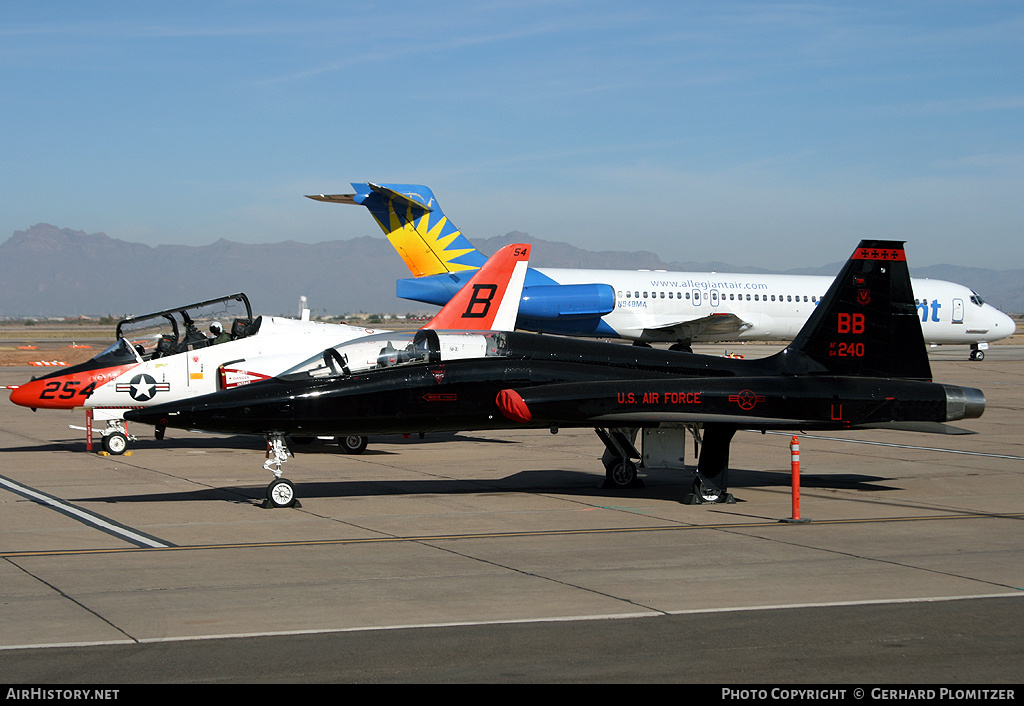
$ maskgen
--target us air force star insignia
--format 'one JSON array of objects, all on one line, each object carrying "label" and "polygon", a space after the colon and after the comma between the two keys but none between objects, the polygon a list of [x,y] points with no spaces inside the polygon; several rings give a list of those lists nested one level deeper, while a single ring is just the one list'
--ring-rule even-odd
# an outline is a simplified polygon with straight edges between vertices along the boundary
[{"label": "us air force star insignia", "polygon": [[151,376],[147,374],[140,374],[135,376],[127,383],[117,383],[116,388],[117,392],[128,392],[133,399],[137,401],[144,402],[153,398],[157,392],[166,392],[171,390],[170,383],[164,382],[158,382]]},{"label": "us air force star insignia", "polygon": [[765,400],[764,396],[755,394],[752,390],[744,389],[738,394],[729,396],[730,402],[735,402],[743,410],[751,410],[759,403]]},{"label": "us air force star insignia", "polygon": [[156,387],[156,380],[149,375],[141,374],[136,376],[131,380],[129,393],[131,397],[137,401],[146,401],[150,399],[155,395]]}]

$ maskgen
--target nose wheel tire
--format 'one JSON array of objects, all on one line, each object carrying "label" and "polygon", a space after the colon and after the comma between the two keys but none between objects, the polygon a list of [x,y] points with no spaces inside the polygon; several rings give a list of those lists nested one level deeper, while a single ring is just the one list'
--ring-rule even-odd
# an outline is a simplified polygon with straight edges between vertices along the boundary
[{"label": "nose wheel tire", "polygon": [[128,440],[126,435],[121,432],[113,432],[104,436],[101,443],[104,450],[111,455],[120,455],[125,453],[128,445]]},{"label": "nose wheel tire", "polygon": [[294,486],[291,482],[283,478],[279,478],[271,482],[268,486],[266,492],[266,500],[263,507],[281,508],[292,507],[299,507]]}]

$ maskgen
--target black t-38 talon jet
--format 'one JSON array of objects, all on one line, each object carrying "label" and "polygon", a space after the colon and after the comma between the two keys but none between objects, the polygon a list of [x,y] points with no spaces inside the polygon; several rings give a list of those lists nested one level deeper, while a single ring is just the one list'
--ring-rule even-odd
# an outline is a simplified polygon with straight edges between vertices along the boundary
[{"label": "black t-38 talon jet", "polygon": [[130,412],[126,418],[153,424],[230,433],[317,435],[571,427],[594,428],[608,448],[606,470],[611,485],[628,486],[636,477],[631,431],[668,423],[701,425],[702,441],[690,502],[729,502],[727,475],[730,443],[737,430],[834,430],[890,427],[915,431],[949,431],[944,422],[981,416],[986,402],[981,390],[933,382],[902,241],[862,240],[792,344],[769,358],[745,360],[509,331],[410,332],[408,347],[382,346],[376,367],[357,371],[331,362],[347,358],[342,345],[273,379],[187,401]]}]

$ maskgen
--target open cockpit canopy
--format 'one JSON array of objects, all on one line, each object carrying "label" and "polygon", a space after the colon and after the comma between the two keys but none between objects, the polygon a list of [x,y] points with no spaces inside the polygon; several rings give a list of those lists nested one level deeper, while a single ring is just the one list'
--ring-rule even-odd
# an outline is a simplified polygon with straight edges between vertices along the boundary
[{"label": "open cockpit canopy", "polygon": [[216,337],[218,328],[233,340],[252,335],[258,330],[261,318],[253,319],[251,306],[244,292],[150,313],[125,317],[118,322],[116,332],[117,340],[127,340],[145,360],[182,352],[209,345]]},{"label": "open cockpit canopy", "polygon": [[422,329],[417,331],[386,332],[353,340],[328,349],[283,373],[280,377],[286,379],[303,379],[342,376],[365,370],[421,363],[437,363],[459,359],[507,356],[506,333],[495,331],[467,332],[463,331],[440,331]]}]

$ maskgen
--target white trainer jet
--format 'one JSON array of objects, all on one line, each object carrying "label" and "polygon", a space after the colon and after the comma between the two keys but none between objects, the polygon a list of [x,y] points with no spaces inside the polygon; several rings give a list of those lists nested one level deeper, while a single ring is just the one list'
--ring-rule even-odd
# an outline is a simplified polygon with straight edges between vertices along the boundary
[{"label": "white trainer jet", "polygon": [[[16,404],[34,409],[86,409],[86,424],[86,434],[87,448],[91,451],[93,420],[107,423],[100,430],[103,450],[113,455],[123,454],[134,437],[126,429],[123,413],[130,410],[210,393],[272,376],[319,351],[344,341],[379,333],[377,329],[272,316],[254,316],[246,294],[240,293],[121,320],[117,326],[115,343],[89,361],[50,372],[12,389],[10,400]],[[162,438],[164,430],[158,426],[155,437]],[[204,334],[200,327],[210,327],[211,335]]]}]

